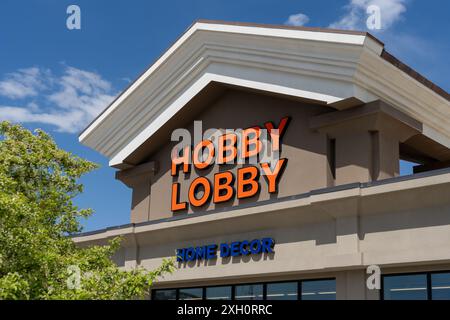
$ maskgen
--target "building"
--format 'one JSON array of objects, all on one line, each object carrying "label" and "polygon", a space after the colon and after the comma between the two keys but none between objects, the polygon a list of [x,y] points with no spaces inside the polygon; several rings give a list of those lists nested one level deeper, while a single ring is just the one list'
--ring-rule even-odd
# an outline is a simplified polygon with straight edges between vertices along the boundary
[{"label": "building", "polygon": [[[389,54],[381,42],[368,33],[311,28],[204,21],[197,21],[176,42],[80,134],[79,141],[109,158],[111,166],[118,169],[116,178],[132,189],[130,224],[82,234],[74,239],[79,245],[102,244],[113,236],[124,236],[123,246],[115,258],[119,266],[156,268],[164,258],[178,255],[178,271],[160,281],[152,293],[152,299],[178,298],[353,299],[450,298],[450,160],[450,109],[449,94]],[[171,133],[178,128],[186,128],[193,134],[195,120],[202,121],[203,130],[211,128],[277,128],[282,161],[276,175],[256,176],[264,169],[262,161],[253,166],[245,164],[173,165]],[[382,274],[381,290],[366,287],[367,266],[380,266]],[[411,176],[399,176],[400,159],[417,163]]]}]

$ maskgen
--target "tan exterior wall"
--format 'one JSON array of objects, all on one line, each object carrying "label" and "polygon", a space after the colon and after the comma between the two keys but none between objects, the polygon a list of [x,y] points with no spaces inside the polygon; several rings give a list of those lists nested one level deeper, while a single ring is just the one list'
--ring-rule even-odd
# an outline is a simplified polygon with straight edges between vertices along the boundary
[{"label": "tan exterior wall", "polygon": [[[158,268],[164,258],[174,257],[176,249],[268,237],[275,239],[275,254],[269,254],[238,257],[179,263],[177,272],[158,281],[157,287],[166,288],[253,282],[329,278],[336,278],[337,299],[379,299],[379,291],[366,288],[366,266],[379,265],[384,273],[406,269],[419,270],[450,269],[450,198],[441,196],[450,193],[450,174],[432,175],[428,177],[374,184],[363,187],[356,185],[341,186],[357,182],[373,182],[399,176],[400,143],[420,134],[421,125],[379,101],[342,111],[334,111],[330,108],[294,100],[252,92],[228,89],[213,99],[204,97],[192,103],[191,114],[180,115],[175,125],[187,128],[193,137],[193,120],[202,120],[203,130],[214,128],[246,128],[272,121],[276,126],[283,117],[289,116],[291,120],[282,140],[282,158],[288,158],[288,163],[279,183],[278,193],[269,195],[264,177],[259,177],[260,191],[255,197],[216,205],[211,201],[199,208],[190,207],[184,212],[171,213],[171,184],[178,181],[181,187],[180,200],[187,201],[189,184],[200,175],[212,181],[215,173],[226,170],[236,173],[242,165],[216,165],[204,170],[196,170],[191,164],[191,172],[185,175],[180,168],[178,177],[172,177],[170,153],[174,143],[168,143],[169,135],[160,136],[158,151],[150,152],[143,163],[131,169],[118,172],[117,178],[133,189],[131,222],[139,224],[105,233],[75,239],[82,245],[101,243],[115,235],[125,235],[123,247],[114,258],[117,264],[128,269],[140,266],[150,269]],[[330,161],[330,139],[335,139],[335,176],[333,178]],[[142,159],[146,150],[140,150]]]},{"label": "tan exterior wall", "polygon": [[[216,206],[212,201],[200,208],[191,208],[186,212],[204,211],[241,205],[245,203],[250,203],[307,192],[313,189],[328,187],[327,174],[328,170],[326,136],[309,129],[308,121],[309,117],[328,111],[327,107],[314,106],[296,101],[254,94],[241,91],[229,91],[216,102],[206,107],[195,119],[203,121],[203,130],[211,128],[246,128],[256,125],[262,126],[265,122],[272,121],[276,126],[283,117],[290,116],[292,119],[282,140],[282,158],[288,158],[288,162],[279,185],[279,191],[277,195],[269,195],[264,177],[260,177],[261,191],[256,197],[240,200],[236,199]],[[192,167],[190,175],[186,176],[180,171],[178,178],[173,178],[170,174],[170,151],[174,144],[168,144],[150,159],[160,164],[159,172],[152,180],[149,211],[151,220],[171,217],[172,213],[170,209],[171,197],[171,186],[173,182],[181,182],[180,200],[186,201],[190,183],[198,176],[204,176],[213,181],[214,174],[223,170],[231,170],[236,177],[236,172],[242,165],[215,166],[204,170],[197,170]],[[191,121],[186,128],[193,134],[193,125]],[[184,212],[179,212],[174,215],[179,215]]]},{"label": "tan exterior wall", "polygon": [[365,188],[353,188],[320,194],[304,198],[220,213],[198,216],[187,219],[137,226],[115,231],[107,235],[93,235],[78,239],[79,243],[89,244],[114,235],[114,232],[125,235],[124,251],[120,252],[116,258],[126,260],[119,264],[129,268],[139,265],[151,269],[156,268],[164,258],[173,257],[177,248],[266,237],[272,237],[276,242],[274,255],[260,255],[184,263],[180,263],[175,273],[162,279],[156,286],[162,288],[249,282],[276,281],[295,279],[337,278],[337,299],[378,299],[378,292],[365,289],[365,267],[374,264],[380,266],[383,273],[387,273],[412,270],[417,271],[450,270],[450,252],[447,247],[450,242],[450,200],[440,195],[450,193],[450,174],[429,177],[372,186]]},{"label": "tan exterior wall", "polygon": [[[131,222],[141,222],[166,218],[196,212],[206,212],[216,209],[223,209],[296,195],[327,187],[357,182],[365,182],[394,177],[399,174],[399,143],[418,133],[413,124],[405,125],[406,120],[387,115],[381,112],[389,107],[380,102],[363,105],[355,110],[337,112],[330,108],[289,99],[251,92],[228,89],[213,102],[209,100],[204,107],[202,101],[191,107],[198,113],[186,115],[186,121],[179,120],[177,125],[184,127],[194,136],[192,119],[202,120],[203,131],[213,128],[246,128],[272,121],[276,126],[283,117],[289,116],[291,120],[282,139],[281,158],[288,158],[286,168],[279,181],[279,188],[277,194],[268,194],[266,179],[262,175],[259,180],[260,191],[255,197],[239,200],[235,197],[230,201],[216,205],[211,201],[199,208],[188,206],[187,210],[171,213],[171,187],[174,182],[180,182],[180,202],[188,201],[188,189],[192,181],[199,176],[204,176],[213,182],[216,172],[230,170],[236,176],[237,169],[244,165],[215,165],[203,170],[198,170],[191,164],[191,172],[185,175],[180,168],[178,177],[171,177],[171,151],[175,143],[170,143],[170,134],[166,135],[160,149],[147,157],[147,162],[129,171],[138,170],[139,174],[132,179],[123,171],[128,178],[119,178],[133,189],[131,216]],[[329,160],[329,139],[335,139],[335,177],[332,176]],[[152,164],[156,167],[153,172],[138,169]]]}]

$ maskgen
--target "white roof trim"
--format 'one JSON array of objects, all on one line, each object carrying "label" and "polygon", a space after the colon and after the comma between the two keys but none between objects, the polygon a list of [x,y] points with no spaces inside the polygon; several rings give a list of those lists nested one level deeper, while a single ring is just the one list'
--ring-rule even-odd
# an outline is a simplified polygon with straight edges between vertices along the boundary
[{"label": "white roof trim", "polygon": [[270,37],[275,37],[297,39],[337,43],[341,43],[357,45],[362,45],[366,39],[366,35],[340,33],[336,33],[316,31],[285,29],[265,27],[260,27],[224,24],[213,24],[198,22],[192,27],[198,30],[204,30],[222,32],[256,35],[260,35]]},{"label": "white roof trim", "polygon": [[384,45],[365,34],[353,34],[260,26],[232,25],[224,23],[213,23],[197,22],[190,28],[150,67],[80,134],[79,141],[109,158],[111,166],[121,166],[130,154],[149,138],[191,99],[212,81],[308,99],[330,104],[350,98],[356,98],[363,102],[381,99],[424,124],[424,135],[450,148],[450,102],[381,57]]},{"label": "white roof trim", "polygon": [[[259,27],[218,24],[210,24],[197,22],[186,32],[146,71],[112,104],[80,134],[79,141],[83,141],[92,131],[130,95],[146,79],[184,43],[192,34],[198,30],[214,31],[223,32],[278,37],[307,40],[349,44],[358,45],[363,45],[367,37],[363,35],[359,35],[336,33],[298,30],[284,29],[278,29]],[[380,54],[382,49],[380,45]]]},{"label": "white roof trim", "polygon": [[114,167],[122,164],[127,157],[158,130],[180,110],[197,94],[210,83],[215,81],[220,83],[234,85],[242,87],[283,94],[323,102],[329,104],[342,100],[341,98],[308,91],[293,89],[266,83],[253,81],[207,73],[206,73],[173,103],[169,106],[151,123],[137,136],[116,155],[110,160],[109,165]]},{"label": "white roof trim", "polygon": [[94,121],[85,129],[79,137],[79,141],[82,141],[111,113],[138,87],[139,87],[141,83],[161,65],[173,52],[195,32],[196,28],[191,28],[180,38],[152,65],[122,94]]}]

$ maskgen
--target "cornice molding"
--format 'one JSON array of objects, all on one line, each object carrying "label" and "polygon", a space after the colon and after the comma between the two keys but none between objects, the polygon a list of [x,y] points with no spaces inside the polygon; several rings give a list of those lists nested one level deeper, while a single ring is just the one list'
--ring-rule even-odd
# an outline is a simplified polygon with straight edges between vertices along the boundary
[{"label": "cornice molding", "polygon": [[120,96],[80,135],[78,140],[110,158],[110,166],[123,167],[127,157],[152,135],[190,100],[211,82],[217,82],[312,100],[322,104],[339,105],[340,101],[355,98],[365,103],[380,99],[421,122],[429,129],[423,131],[434,133],[432,138],[445,145],[450,139],[450,105],[449,101],[382,58],[383,45],[367,34],[360,33],[352,34],[321,31],[298,30],[198,22],[191,27],[171,48]]}]

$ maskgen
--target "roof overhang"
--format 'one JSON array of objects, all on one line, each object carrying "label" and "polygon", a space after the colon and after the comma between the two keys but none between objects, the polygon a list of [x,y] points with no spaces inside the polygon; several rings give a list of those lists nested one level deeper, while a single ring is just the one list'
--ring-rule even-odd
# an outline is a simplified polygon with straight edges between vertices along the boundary
[{"label": "roof overhang", "polygon": [[110,166],[123,168],[134,164],[127,164],[127,158],[198,94],[213,82],[252,89],[315,101],[340,109],[354,105],[356,100],[364,103],[379,100],[385,101],[423,124],[423,134],[445,146],[450,148],[450,104],[447,98],[416,77],[412,76],[385,58],[384,45],[368,33],[321,29],[279,27],[263,25],[248,25],[198,21],[194,24],[151,66],[97,117],[79,136],[80,142],[96,150],[110,159]]}]

